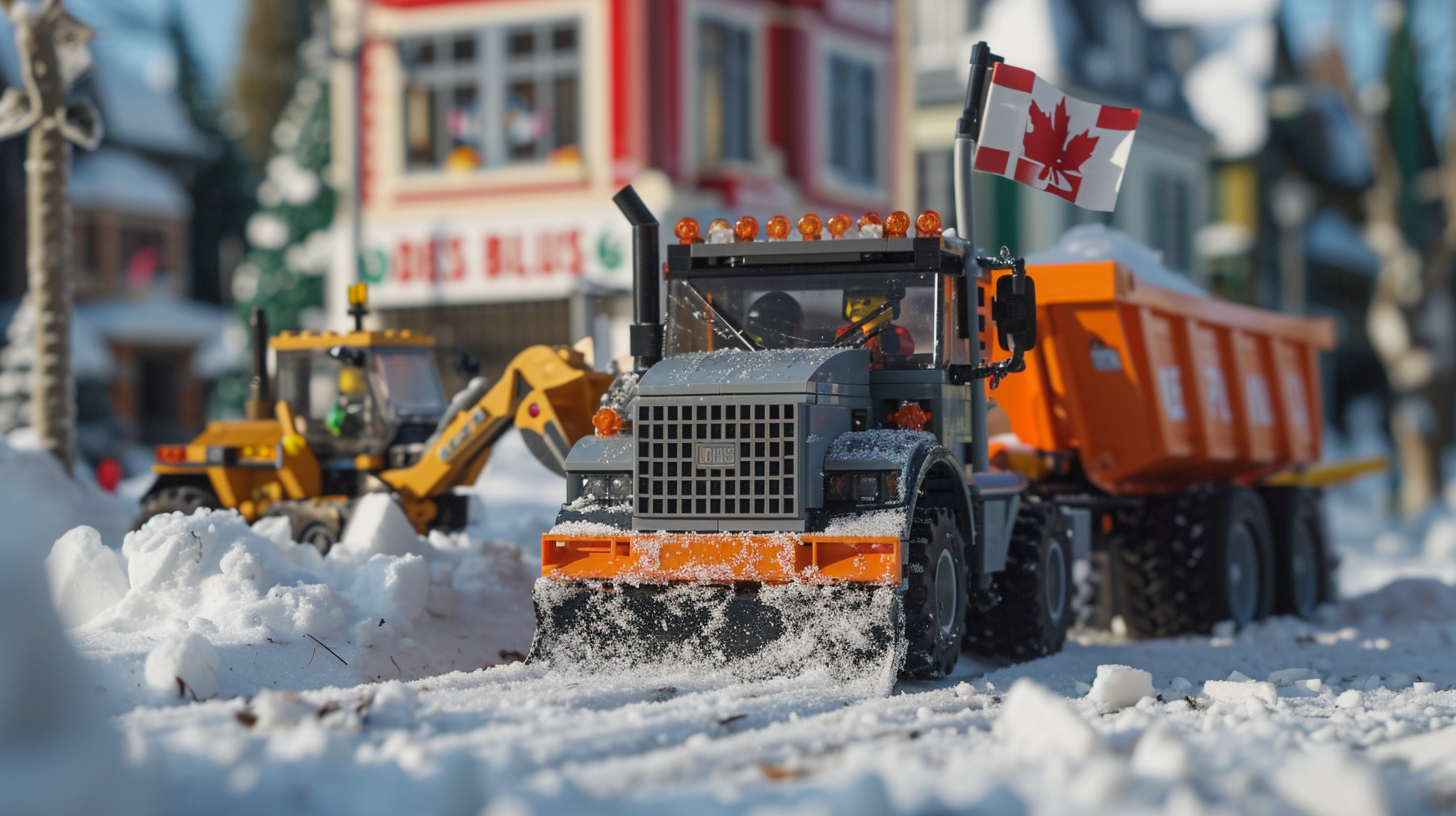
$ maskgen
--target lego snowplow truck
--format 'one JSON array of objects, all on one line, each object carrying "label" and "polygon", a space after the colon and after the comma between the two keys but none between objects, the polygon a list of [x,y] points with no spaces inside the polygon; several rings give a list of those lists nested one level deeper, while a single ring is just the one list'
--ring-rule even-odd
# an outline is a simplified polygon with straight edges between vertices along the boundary
[{"label": "lego snowplow truck", "polygon": [[[567,458],[568,496],[554,528],[543,536],[533,659],[583,663],[734,663],[752,675],[823,666],[840,675],[937,677],[950,671],[962,652],[1018,661],[1058,651],[1078,614],[1122,615],[1136,636],[1205,632],[1224,619],[1244,624],[1280,611],[1307,615],[1333,591],[1317,485],[1353,471],[1309,468],[1319,457],[1318,351],[1333,344],[1329,322],[1276,314],[1159,288],[1114,261],[1048,267],[1035,285],[1017,257],[981,258],[940,234],[938,214],[922,213],[911,236],[907,215],[831,221],[826,239],[814,215],[799,222],[805,241],[784,241],[787,223],[775,218],[762,242],[752,218],[712,224],[705,242],[692,218],[682,220],[659,273],[655,221],[629,187],[616,200],[635,228],[638,374],[606,399],[594,436],[579,440]],[[998,386],[999,411],[1023,441],[988,443],[986,385]],[[658,274],[667,280],[665,320],[658,322]]]},{"label": "lego snowplow truck", "polygon": [[[518,353],[495,384],[476,376],[447,403],[436,365],[434,338],[406,330],[363,330],[368,289],[360,283],[350,289],[351,312],[356,322],[353,332],[283,332],[269,340],[264,314],[254,312],[254,373],[246,420],[213,422],[187,445],[164,445],[157,448],[156,481],[142,501],[136,528],[158,513],[213,508],[234,508],[250,522],[267,515],[288,517],[294,539],[326,553],[341,538],[358,499],[369,492],[392,495],[418,533],[460,529],[468,522],[468,496],[453,489],[473,483],[487,462],[494,444],[511,426],[519,429],[529,448],[543,464],[561,474],[570,444],[591,432],[592,413],[613,377],[593,370],[581,350],[536,345]],[[276,377],[268,376],[268,347],[276,353]],[[474,362],[462,354],[463,369],[473,374]]]}]

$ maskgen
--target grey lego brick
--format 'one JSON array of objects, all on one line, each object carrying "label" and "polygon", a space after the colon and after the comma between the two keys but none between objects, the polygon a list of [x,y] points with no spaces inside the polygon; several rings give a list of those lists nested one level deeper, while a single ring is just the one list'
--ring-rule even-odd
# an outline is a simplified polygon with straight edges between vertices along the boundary
[{"label": "grey lego brick", "polygon": [[626,435],[606,438],[591,436],[582,438],[573,446],[566,459],[565,468],[568,472],[581,473],[624,471],[631,471],[633,467],[633,450],[631,437]]},{"label": "grey lego brick", "polygon": [[913,238],[890,239],[849,238],[836,240],[827,238],[816,241],[758,241],[750,243],[696,244],[691,247],[691,256],[697,258],[717,258],[740,257],[757,264],[794,263],[810,260],[823,263],[836,262],[860,262],[864,253],[907,252],[914,251]]}]

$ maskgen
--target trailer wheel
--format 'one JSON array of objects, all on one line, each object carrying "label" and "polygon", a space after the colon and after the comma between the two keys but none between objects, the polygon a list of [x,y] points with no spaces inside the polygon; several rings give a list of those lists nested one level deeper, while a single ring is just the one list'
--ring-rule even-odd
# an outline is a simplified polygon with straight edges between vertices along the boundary
[{"label": "trailer wheel", "polygon": [[1274,487],[1259,490],[1269,510],[1276,556],[1276,587],[1275,612],[1312,618],[1319,604],[1334,599],[1333,559],[1328,547],[1328,536],[1323,522],[1321,494],[1314,489],[1291,487]]},{"label": "trailer wheel", "polygon": [[903,675],[915,679],[942,678],[953,669],[961,651],[968,597],[964,541],[953,512],[932,502],[916,505],[910,537],[908,587],[904,600],[907,649]]},{"label": "trailer wheel", "polygon": [[1120,609],[1130,635],[1145,638],[1209,632],[1220,621],[1231,620],[1241,627],[1270,615],[1274,608],[1275,566],[1273,537],[1265,505],[1253,490],[1225,486],[1188,491],[1175,496],[1150,498],[1140,533],[1127,539],[1121,548],[1118,574]]},{"label": "trailer wheel", "polygon": [[1060,515],[1052,505],[1025,496],[1010,539],[1005,570],[995,576],[992,588],[999,601],[984,613],[973,609],[967,623],[966,648],[977,655],[1020,662],[1061,651],[1074,613],[1072,602],[1072,555],[1065,526],[1058,522]]},{"label": "trailer wheel", "polygon": [[157,515],[174,512],[180,512],[189,516],[198,509],[221,509],[221,503],[213,490],[194,484],[156,487],[142,500],[139,511],[131,527],[133,531],[140,529],[148,520]]}]

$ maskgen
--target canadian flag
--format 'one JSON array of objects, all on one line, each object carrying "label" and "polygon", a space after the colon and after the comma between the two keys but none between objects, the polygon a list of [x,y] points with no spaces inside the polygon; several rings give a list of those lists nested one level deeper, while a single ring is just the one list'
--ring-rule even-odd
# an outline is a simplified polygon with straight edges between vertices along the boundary
[{"label": "canadian flag", "polygon": [[1086,209],[1113,211],[1141,111],[1101,105],[1074,99],[1025,69],[998,63],[994,68],[973,169],[1007,177],[1055,195]]}]

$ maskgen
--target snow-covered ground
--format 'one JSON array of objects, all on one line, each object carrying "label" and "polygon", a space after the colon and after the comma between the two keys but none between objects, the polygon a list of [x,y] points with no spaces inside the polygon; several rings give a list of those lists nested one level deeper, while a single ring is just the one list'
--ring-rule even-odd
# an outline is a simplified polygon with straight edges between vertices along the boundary
[{"label": "snow-covered ground", "polygon": [[[1451,808],[1456,799],[1456,523],[1444,511],[1407,530],[1386,523],[1378,479],[1342,491],[1332,503],[1347,598],[1313,622],[1275,619],[1234,635],[1129,643],[1104,633],[1081,633],[1060,655],[1006,668],[963,662],[953,677],[940,682],[842,685],[817,674],[749,682],[702,665],[602,675],[519,663],[531,637],[532,537],[547,525],[561,482],[533,465],[514,440],[501,449],[479,488],[491,520],[460,536],[413,537],[390,505],[375,506],[328,560],[293,544],[270,522],[250,527],[229,512],[162,518],[118,542],[131,508],[69,483],[40,454],[0,447],[0,519],[0,813],[679,813],[1418,813]],[[45,603],[46,574],[67,633]]]}]

